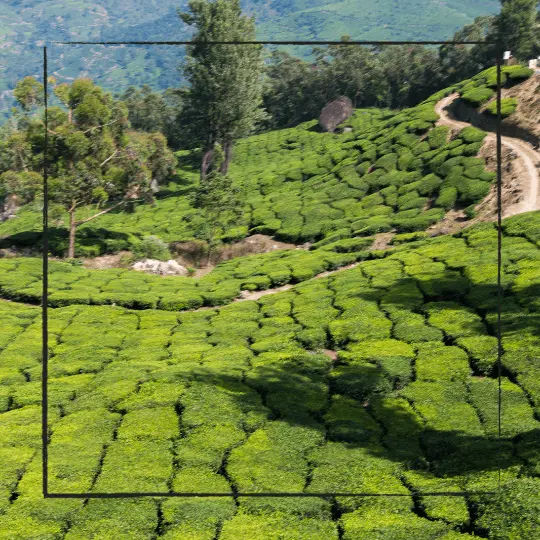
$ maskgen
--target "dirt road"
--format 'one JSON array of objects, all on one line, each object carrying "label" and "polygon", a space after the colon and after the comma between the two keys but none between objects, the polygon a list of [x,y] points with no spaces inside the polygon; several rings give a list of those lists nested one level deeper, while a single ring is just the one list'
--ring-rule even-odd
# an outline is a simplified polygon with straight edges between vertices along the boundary
[{"label": "dirt road", "polygon": [[[540,153],[533,149],[531,145],[519,139],[503,136],[502,139],[502,144],[514,152],[522,167],[522,172],[519,176],[519,188],[522,193],[521,199],[519,202],[503,208],[503,217],[507,217],[521,213],[540,209],[540,197],[538,167],[540,163]],[[446,109],[453,101],[459,97],[459,93],[454,93],[439,101],[435,106],[435,110],[440,117],[437,124],[460,129],[472,125],[449,117]],[[497,136],[493,133],[488,133],[485,142],[495,141]],[[505,186],[505,176],[503,172],[502,182]]]}]

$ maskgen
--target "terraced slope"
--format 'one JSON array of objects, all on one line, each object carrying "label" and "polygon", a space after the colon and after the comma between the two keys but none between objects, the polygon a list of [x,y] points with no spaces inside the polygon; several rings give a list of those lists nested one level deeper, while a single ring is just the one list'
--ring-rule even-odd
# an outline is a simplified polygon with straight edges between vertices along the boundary
[{"label": "terraced slope", "polygon": [[[538,319],[540,212],[533,212],[504,220],[502,440],[497,441],[496,319],[494,278],[496,271],[496,230],[492,224],[482,224],[457,234],[399,244],[378,257],[329,276],[303,281],[288,291],[204,311],[173,311],[85,305],[73,297],[69,306],[51,309],[49,408],[50,421],[49,478],[51,492],[179,491],[232,493],[230,497],[108,500],[44,500],[41,495],[40,418],[40,308],[4,301],[0,302],[3,324],[0,334],[0,451],[2,458],[0,513],[0,538],[306,538],[465,538],[488,532],[489,522],[481,513],[483,496],[433,497],[422,493],[495,489],[500,465],[503,482],[538,483],[539,352]],[[254,498],[237,496],[237,492],[397,492],[404,497]],[[522,504],[535,505],[532,493]],[[147,294],[160,296],[152,287]]]},{"label": "terraced slope", "polygon": [[[260,232],[273,235],[278,239],[294,243],[332,241],[353,236],[366,236],[385,231],[409,232],[423,230],[443,217],[446,211],[455,207],[468,208],[471,215],[475,204],[487,194],[495,175],[485,170],[484,161],[476,158],[486,133],[471,127],[464,129],[453,140],[448,141],[448,128],[434,125],[439,118],[434,109],[435,103],[458,88],[454,87],[442,91],[417,107],[395,112],[376,109],[358,110],[344,126],[353,130],[339,134],[319,133],[314,129],[315,121],[292,128],[247,138],[238,143],[230,173],[236,185],[243,190],[245,203],[243,218],[234,229],[221,232],[225,241],[243,238],[249,234]],[[111,212],[81,227],[77,250],[78,255],[95,255],[127,248],[145,234],[158,235],[167,242],[193,239],[196,221],[200,219],[198,211],[190,205],[187,195],[193,190],[196,174],[190,166],[194,157],[183,151],[180,157],[179,181],[162,192],[156,206],[138,206],[133,213]],[[0,225],[3,247],[36,245],[42,221],[35,207],[29,206],[20,210],[17,217]],[[63,254],[67,240],[66,223],[51,215],[51,225],[57,224],[51,243],[53,252]],[[91,209],[81,209],[80,218]]]}]

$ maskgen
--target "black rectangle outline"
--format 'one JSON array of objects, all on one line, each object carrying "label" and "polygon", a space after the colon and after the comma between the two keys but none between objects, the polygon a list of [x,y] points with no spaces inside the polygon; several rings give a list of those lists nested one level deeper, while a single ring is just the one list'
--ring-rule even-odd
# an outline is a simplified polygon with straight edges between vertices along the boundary
[{"label": "black rectangle outline", "polygon": [[[45,134],[44,139],[43,183],[44,200],[43,205],[42,269],[43,273],[42,306],[42,489],[44,498],[86,499],[95,498],[183,497],[318,497],[323,498],[346,497],[410,497],[412,494],[378,493],[279,493],[241,493],[237,492],[223,493],[142,492],[108,493],[52,493],[48,491],[48,393],[47,389],[48,371],[48,188],[48,128],[47,45],[43,49],[43,80],[45,112],[44,117]],[[501,401],[502,397],[501,378],[501,358],[502,354],[501,323],[502,292],[501,281],[502,259],[502,193],[501,74],[502,45],[500,41],[301,41],[209,41],[205,42],[183,41],[106,41],[99,42],[79,41],[64,42],[51,40],[51,43],[63,45],[188,45],[205,43],[209,45],[339,45],[343,46],[360,45],[496,45],[496,104],[497,214],[497,365],[498,391],[498,411],[497,438],[501,444]],[[493,495],[501,490],[501,468],[499,463],[497,491],[420,492],[416,492],[416,496],[454,496]]]}]

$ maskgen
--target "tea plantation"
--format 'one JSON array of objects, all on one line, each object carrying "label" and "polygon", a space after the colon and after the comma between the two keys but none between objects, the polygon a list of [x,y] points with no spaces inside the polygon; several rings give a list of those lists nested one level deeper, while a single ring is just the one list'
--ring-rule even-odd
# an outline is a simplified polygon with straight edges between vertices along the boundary
[{"label": "tea plantation", "polygon": [[[243,139],[237,145],[230,175],[245,194],[244,216],[235,228],[220,233],[229,242],[259,232],[296,244],[311,242],[310,247],[239,257],[223,262],[203,277],[159,277],[121,269],[93,270],[56,260],[50,262],[48,415],[50,493],[126,493],[141,492],[220,493],[225,496],[110,499],[44,499],[42,493],[41,432],[41,260],[31,257],[0,258],[0,539],[87,539],[272,540],[534,538],[540,527],[540,363],[540,212],[521,214],[502,221],[501,387],[498,383],[497,304],[497,229],[493,223],[479,223],[453,235],[429,237],[424,230],[454,208],[466,209],[470,217],[495,180],[476,156],[486,133],[467,127],[449,141],[447,128],[435,126],[434,102],[471,84],[467,81],[442,91],[417,107],[401,111],[357,110],[340,134],[319,133],[313,123]],[[139,205],[130,212],[111,212],[81,227],[77,249],[80,256],[120,251],[153,233],[168,242],[192,240],[198,216],[187,196],[197,184],[193,155],[182,151],[177,181],[161,192],[155,205]],[[39,210],[30,205],[0,226],[3,246],[33,246],[39,238]],[[53,230],[52,252],[62,255],[66,241],[65,225],[58,219]],[[374,233],[396,231],[387,249],[371,250]],[[244,495],[264,493],[343,494],[301,497]],[[242,299],[242,291],[268,291],[255,301]],[[497,401],[502,396],[500,438]],[[394,495],[389,497],[355,496],[351,493]]]},{"label": "tea plantation", "polygon": [[[484,84],[492,86],[493,72],[492,68],[471,80],[443,90],[416,107],[402,110],[360,109],[342,126],[351,130],[336,134],[322,133],[315,129],[316,121],[308,122],[293,128],[270,132],[242,139],[237,143],[230,171],[235,186],[241,190],[244,203],[242,217],[234,227],[220,233],[223,241],[234,241],[255,233],[269,234],[279,240],[301,244],[305,242],[331,242],[339,239],[369,235],[394,229],[402,233],[423,230],[440,220],[449,208],[464,208],[469,216],[474,215],[474,207],[489,191],[495,175],[485,170],[483,161],[476,157],[486,133],[468,126],[449,141],[448,128],[434,125],[438,118],[433,105],[441,98],[455,91],[461,91],[465,100],[470,90],[494,92]],[[146,235],[156,235],[168,242],[193,240],[200,214],[187,197],[197,185],[197,152],[180,151],[178,155],[179,168],[176,180],[160,192],[155,205],[137,205],[130,211],[111,212],[79,227],[76,256],[92,256],[129,249]],[[17,217],[0,224],[0,247],[35,246],[40,239],[41,219],[37,206],[28,205],[19,211]],[[53,208],[51,214],[51,252],[62,256],[68,244],[66,222],[56,215]],[[504,74],[512,84],[530,75],[529,70],[520,66],[507,66]],[[94,213],[94,208],[81,208],[78,219]]]},{"label": "tea plantation", "polygon": [[[159,305],[172,289],[160,289],[147,275],[93,271],[101,292],[94,293],[91,271],[60,263],[53,266],[53,305],[62,306],[50,310],[49,414],[50,418],[49,485],[50,492],[109,492],[158,491],[231,493],[231,497],[104,500],[44,500],[41,495],[40,410],[40,308],[5,300],[0,303],[3,323],[0,335],[0,436],[2,457],[0,523],[1,538],[347,538],[466,538],[478,534],[495,538],[531,538],[537,521],[538,461],[539,364],[538,319],[540,212],[519,215],[504,221],[502,340],[502,439],[497,439],[496,319],[494,277],[496,273],[496,228],[484,223],[457,234],[399,244],[352,268],[318,279],[297,275],[293,289],[260,298],[192,312],[189,306]],[[508,530],[491,530],[489,496],[431,496],[422,493],[496,490],[499,466],[503,485],[519,485],[530,515],[524,517],[529,536],[510,536]],[[33,260],[18,260],[2,273],[2,296],[9,290],[19,301],[40,275]],[[282,262],[297,254],[257,256],[260,274],[274,284],[272,266],[309,267],[315,274],[335,252],[318,249],[304,254],[305,263]],[[357,493],[395,493],[404,497],[249,498],[237,494],[258,492]],[[94,294],[111,302],[123,289],[140,290],[155,309],[134,301],[130,307],[88,305]],[[254,266],[248,257],[219,266],[210,280],[225,288],[224,274],[250,276]],[[186,278],[162,278],[187,297]],[[11,274],[35,281],[5,283]],[[323,352],[326,348],[337,352],[336,362]]]}]

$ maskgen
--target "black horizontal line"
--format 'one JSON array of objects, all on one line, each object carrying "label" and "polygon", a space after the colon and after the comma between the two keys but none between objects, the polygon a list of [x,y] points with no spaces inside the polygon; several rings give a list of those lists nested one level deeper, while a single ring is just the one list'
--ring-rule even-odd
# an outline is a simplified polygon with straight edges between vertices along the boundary
[{"label": "black horizontal line", "polygon": [[[147,497],[246,497],[411,497],[412,493],[351,493],[347,492],[321,493],[291,493],[287,492],[281,493],[221,493],[212,493],[154,492],[120,492],[118,493],[45,493],[44,498],[124,498]],[[493,495],[497,493],[492,491],[460,492],[453,492],[414,492],[418,496],[454,496],[487,495]]]},{"label": "black horizontal line", "polygon": [[68,45],[196,45],[206,44],[211,45],[282,45],[416,45],[480,45],[495,44],[495,42],[487,41],[353,41],[348,41],[208,41],[204,42],[198,41],[50,41],[49,43]]}]

